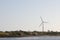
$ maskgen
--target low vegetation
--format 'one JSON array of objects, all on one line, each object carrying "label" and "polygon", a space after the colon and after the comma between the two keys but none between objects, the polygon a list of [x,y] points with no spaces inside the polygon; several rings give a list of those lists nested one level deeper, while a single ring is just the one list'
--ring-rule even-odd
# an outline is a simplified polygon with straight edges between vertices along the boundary
[{"label": "low vegetation", "polygon": [[31,32],[27,31],[23,31],[19,30],[21,31],[6,31],[4,32],[0,31],[0,37],[17,37],[30,36],[41,36],[45,35],[54,36],[59,36],[60,34],[60,32],[52,32],[54,31],[48,32],[41,32],[35,31]]}]

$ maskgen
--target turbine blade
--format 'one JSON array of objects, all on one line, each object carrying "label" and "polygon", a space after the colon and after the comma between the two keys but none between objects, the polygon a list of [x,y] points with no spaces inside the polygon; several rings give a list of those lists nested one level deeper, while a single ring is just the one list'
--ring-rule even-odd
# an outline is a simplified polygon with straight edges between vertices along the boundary
[{"label": "turbine blade", "polygon": [[43,21],[43,20],[41,16],[40,16],[42,23]]},{"label": "turbine blade", "polygon": [[39,28],[42,24],[42,23],[39,25]]}]

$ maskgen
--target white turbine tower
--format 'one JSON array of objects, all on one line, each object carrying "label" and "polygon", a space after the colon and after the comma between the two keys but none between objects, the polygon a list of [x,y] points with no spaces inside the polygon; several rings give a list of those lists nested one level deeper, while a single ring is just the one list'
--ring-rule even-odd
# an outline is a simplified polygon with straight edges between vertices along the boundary
[{"label": "white turbine tower", "polygon": [[38,26],[42,26],[42,32],[44,32],[44,23],[48,23],[44,21],[43,21],[42,17],[40,17],[41,21],[41,24]]}]

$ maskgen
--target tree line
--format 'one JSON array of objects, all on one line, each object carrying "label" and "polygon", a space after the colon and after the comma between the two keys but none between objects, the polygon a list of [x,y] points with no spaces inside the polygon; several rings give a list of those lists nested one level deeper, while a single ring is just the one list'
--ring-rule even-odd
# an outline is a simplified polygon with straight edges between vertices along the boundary
[{"label": "tree line", "polygon": [[60,34],[60,32],[52,32],[54,31],[48,32],[44,32],[32,31],[34,32],[29,31],[25,31],[19,30],[21,31],[4,31],[6,32],[0,31],[0,37],[17,37],[30,36],[39,36],[46,35],[55,36],[59,36]]}]

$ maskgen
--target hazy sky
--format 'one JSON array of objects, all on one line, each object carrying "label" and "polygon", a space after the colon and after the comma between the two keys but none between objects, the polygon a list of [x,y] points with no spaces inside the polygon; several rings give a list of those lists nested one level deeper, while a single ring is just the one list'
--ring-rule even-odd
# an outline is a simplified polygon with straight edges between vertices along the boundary
[{"label": "hazy sky", "polygon": [[35,31],[41,31],[42,30],[42,26],[39,27],[39,26],[41,22],[40,15],[42,17],[44,21],[48,22],[49,23],[45,23],[45,31],[50,30],[56,31],[60,31],[60,0],[0,0],[0,31],[4,31],[9,30],[7,31],[16,30],[23,30],[28,31],[26,30],[31,31],[37,30]]}]

